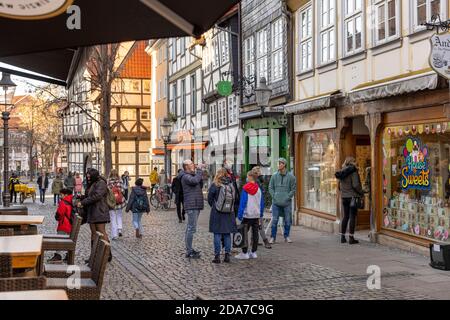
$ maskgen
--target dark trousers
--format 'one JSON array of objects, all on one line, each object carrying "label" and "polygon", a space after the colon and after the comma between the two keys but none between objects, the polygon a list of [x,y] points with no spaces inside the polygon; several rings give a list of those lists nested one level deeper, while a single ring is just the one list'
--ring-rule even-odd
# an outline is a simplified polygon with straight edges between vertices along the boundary
[{"label": "dark trousers", "polygon": [[123,193],[125,200],[128,200],[128,187],[125,187],[124,193]]},{"label": "dark trousers", "polygon": [[341,224],[341,234],[345,235],[346,234],[348,222],[350,221],[349,229],[349,233],[350,235],[354,235],[356,223],[357,211],[358,210],[355,206],[355,208],[350,207],[351,199],[352,198],[343,198],[342,200],[344,212],[344,215]]},{"label": "dark trousers", "polygon": [[180,220],[185,220],[185,211],[183,202],[180,201],[179,203],[177,200],[176,205],[177,213],[179,221]]},{"label": "dark trousers", "polygon": [[57,205],[59,202],[60,198],[60,194],[54,194],[54,205]]},{"label": "dark trousers", "polygon": [[14,186],[13,189],[10,194],[10,203],[12,203],[13,202],[13,198],[14,196],[14,203],[18,202],[17,201],[17,193],[18,192],[14,191]]},{"label": "dark trousers", "polygon": [[39,189],[40,193],[40,202],[43,203],[45,202],[45,197],[46,189],[41,189],[41,188]]},{"label": "dark trousers", "polygon": [[[243,224],[247,224],[248,229],[249,231],[251,227],[252,241],[252,252],[256,252],[257,250],[259,239],[259,223],[260,219],[258,218],[254,219],[250,219],[244,218],[242,222]],[[248,248],[247,246],[242,248],[243,253],[247,253],[248,252]]]}]

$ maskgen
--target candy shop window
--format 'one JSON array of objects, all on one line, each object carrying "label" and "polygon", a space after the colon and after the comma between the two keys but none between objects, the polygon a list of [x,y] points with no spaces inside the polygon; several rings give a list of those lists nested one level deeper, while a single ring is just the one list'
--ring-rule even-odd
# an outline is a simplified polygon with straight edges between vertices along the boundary
[{"label": "candy shop window", "polygon": [[383,227],[397,230],[407,233],[441,241],[449,241],[450,205],[449,197],[450,193],[449,161],[450,153],[450,123],[442,122],[385,128],[382,139],[382,158],[383,174],[382,178],[383,192]]},{"label": "candy shop window", "polygon": [[304,133],[304,161],[303,184],[304,196],[303,207],[335,215],[336,213],[336,200],[337,182],[334,175],[336,171],[335,163],[336,159],[336,135],[335,131],[325,131],[314,133]]}]

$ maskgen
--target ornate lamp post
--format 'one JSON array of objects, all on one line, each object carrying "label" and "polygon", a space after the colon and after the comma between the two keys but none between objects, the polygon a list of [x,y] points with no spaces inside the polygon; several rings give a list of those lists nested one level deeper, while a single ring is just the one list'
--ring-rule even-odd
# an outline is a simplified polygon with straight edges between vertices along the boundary
[{"label": "ornate lamp post", "polygon": [[8,123],[10,116],[9,108],[13,106],[13,100],[15,92],[16,85],[11,79],[10,74],[3,72],[2,74],[2,78],[0,81],[0,86],[1,90],[0,92],[4,98],[3,105],[4,103],[4,110],[2,113],[2,117],[4,124],[4,179],[3,202],[3,207],[10,207],[10,197],[8,188],[9,168],[9,152],[8,129]]},{"label": "ornate lamp post", "polygon": [[272,89],[270,89],[267,85],[266,78],[262,77],[259,84],[258,88],[255,89],[256,101],[257,106],[261,108],[261,118],[265,117],[264,116],[264,107],[268,107],[271,95],[272,95]]},{"label": "ornate lamp post", "polygon": [[169,157],[168,150],[168,145],[170,142],[171,135],[172,131],[172,124],[169,119],[165,118],[164,120],[163,118],[163,122],[161,125],[161,135],[164,145],[164,165],[167,184],[169,181],[170,176],[171,178],[171,157]]}]

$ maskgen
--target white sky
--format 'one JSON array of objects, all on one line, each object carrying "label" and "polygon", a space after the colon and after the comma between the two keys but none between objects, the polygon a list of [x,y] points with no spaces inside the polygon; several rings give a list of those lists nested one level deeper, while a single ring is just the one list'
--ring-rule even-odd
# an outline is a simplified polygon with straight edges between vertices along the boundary
[{"label": "white sky", "polygon": [[[33,86],[38,86],[43,85],[46,83],[26,78],[13,75],[12,74],[12,79],[17,85],[16,91],[15,94],[17,96],[26,94],[28,90],[33,88]],[[27,70],[3,63],[0,62],[0,67],[3,67],[24,72],[30,73],[30,74],[43,76],[43,75]],[[31,87],[30,85],[26,84],[31,84]]]}]

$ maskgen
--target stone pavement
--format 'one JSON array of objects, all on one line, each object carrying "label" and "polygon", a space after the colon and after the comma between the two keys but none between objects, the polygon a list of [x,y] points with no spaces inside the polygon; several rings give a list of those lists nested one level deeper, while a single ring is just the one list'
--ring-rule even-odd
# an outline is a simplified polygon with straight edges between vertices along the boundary
[{"label": "stone pavement", "polygon": [[[232,260],[231,264],[212,265],[212,235],[207,231],[209,214],[206,210],[201,215],[199,226],[194,242],[195,247],[203,253],[202,259],[190,261],[184,257],[184,236],[185,224],[179,224],[174,211],[164,212],[153,212],[143,217],[145,232],[143,239],[135,239],[131,223],[131,214],[124,214],[124,224],[123,237],[112,243],[113,261],[108,265],[102,293],[102,299],[195,299],[199,293],[211,299],[401,299],[450,299],[450,273],[431,269],[428,265],[428,258],[366,242],[353,246],[339,244],[337,236],[293,226],[292,237],[295,243],[289,244],[282,242],[275,244],[271,250],[260,247],[258,251],[259,259],[244,261]],[[43,214],[47,216],[45,223],[40,229],[46,233],[53,233],[55,228],[53,199],[47,198],[48,203],[43,206],[26,202],[31,214]],[[89,254],[90,230],[85,224],[81,230],[76,257],[77,263],[81,263]],[[367,277],[366,270],[369,265],[378,265],[381,269],[381,290],[369,290],[366,285]]]}]

